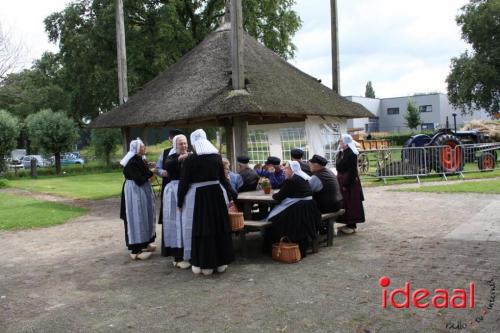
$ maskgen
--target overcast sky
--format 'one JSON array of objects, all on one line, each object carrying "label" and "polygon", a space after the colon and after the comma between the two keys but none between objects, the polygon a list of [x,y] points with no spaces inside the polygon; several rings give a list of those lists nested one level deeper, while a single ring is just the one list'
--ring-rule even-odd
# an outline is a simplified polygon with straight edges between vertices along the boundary
[{"label": "overcast sky", "polygon": [[[377,97],[393,97],[422,92],[438,91],[446,92],[445,80],[449,70],[450,58],[458,55],[468,47],[460,38],[460,31],[455,21],[455,16],[467,0],[338,0],[339,15],[340,67],[341,94],[363,96],[367,80],[372,80]],[[298,0],[295,7],[303,22],[303,26],[293,40],[298,49],[295,59],[289,61],[302,70],[315,77],[320,78],[325,85],[331,87],[330,0]],[[46,50],[57,51],[57,47],[48,43],[42,20],[52,12],[62,10],[69,0],[0,0],[0,19],[3,29],[25,44],[27,49],[24,63],[27,67]]]}]

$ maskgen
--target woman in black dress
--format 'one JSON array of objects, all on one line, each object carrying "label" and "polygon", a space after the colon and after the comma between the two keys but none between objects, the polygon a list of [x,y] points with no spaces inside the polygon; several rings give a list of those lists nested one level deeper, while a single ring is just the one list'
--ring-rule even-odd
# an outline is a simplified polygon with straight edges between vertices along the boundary
[{"label": "woman in black dress", "polygon": [[227,269],[227,265],[234,260],[234,256],[231,233],[231,228],[228,215],[228,205],[231,198],[230,185],[224,173],[222,159],[217,150],[207,139],[204,131],[200,129],[191,134],[191,143],[195,153],[186,158],[182,167],[178,193],[178,206],[182,211],[183,236],[184,244],[184,260],[191,260],[193,274],[198,274],[211,275],[214,269],[221,273]]},{"label": "woman in black dress", "polygon": [[130,256],[134,260],[144,260],[149,258],[156,247],[152,245],[156,237],[155,228],[155,205],[153,192],[149,180],[153,175],[143,158],[145,154],[145,146],[139,138],[130,143],[130,150],[119,163],[124,167],[123,172],[125,179],[122,190],[121,198],[120,217],[124,222],[126,245],[131,252]]},{"label": "woman in black dress", "polygon": [[361,223],[365,222],[365,218],[363,204],[364,198],[360,180],[358,174],[358,166],[357,159],[359,152],[351,136],[347,134],[343,134],[340,143],[340,151],[336,158],[336,163],[337,177],[344,201],[345,213],[338,219],[338,223],[343,223],[347,225],[339,229],[342,233],[350,234],[354,233],[357,227],[357,223]]},{"label": "woman in black dress", "polygon": [[302,257],[306,257],[306,251],[311,241],[316,239],[317,235],[317,228],[321,222],[321,214],[313,198],[313,193],[308,181],[310,177],[302,171],[299,162],[295,161],[289,161],[284,170],[286,178],[279,192],[275,193],[273,197],[279,204],[273,208],[267,219],[273,222],[272,226],[267,230],[264,236],[265,246],[265,250],[270,251],[272,244],[279,241],[282,237],[286,236],[291,241],[299,244],[300,251]]},{"label": "woman in black dress", "polygon": [[183,135],[177,135],[172,139],[173,146],[164,162],[164,170],[168,173],[169,181],[164,190],[162,196],[162,210],[163,244],[164,248],[162,252],[165,256],[170,256],[174,257],[173,266],[184,269],[188,269],[191,265],[188,260],[184,260],[183,240],[182,236],[183,232],[182,227],[181,214],[177,208],[178,203],[177,198],[177,194],[181,171],[181,166],[183,162],[188,156],[188,147],[187,138]]}]

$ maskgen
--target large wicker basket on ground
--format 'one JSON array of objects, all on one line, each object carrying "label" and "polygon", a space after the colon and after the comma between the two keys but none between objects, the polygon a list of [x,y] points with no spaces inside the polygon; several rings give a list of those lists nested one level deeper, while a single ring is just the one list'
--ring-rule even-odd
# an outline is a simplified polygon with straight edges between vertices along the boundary
[{"label": "large wicker basket on ground", "polygon": [[[295,263],[301,260],[301,255],[300,250],[298,244],[289,241],[287,237],[282,237],[279,243],[274,243],[272,249],[272,257],[274,260],[286,263]],[[288,240],[286,243],[285,240]]]},{"label": "large wicker basket on ground", "polygon": [[244,227],[244,220],[243,213],[239,212],[229,212],[229,218],[231,225],[232,232],[233,231],[238,231],[243,229]]}]

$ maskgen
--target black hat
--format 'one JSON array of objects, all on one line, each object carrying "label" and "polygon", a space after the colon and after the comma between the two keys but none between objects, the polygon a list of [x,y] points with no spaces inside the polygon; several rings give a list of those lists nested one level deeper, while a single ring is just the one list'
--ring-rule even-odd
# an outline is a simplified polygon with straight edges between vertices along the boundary
[{"label": "black hat", "polygon": [[265,163],[267,165],[276,165],[274,166],[280,165],[281,160],[278,157],[270,156]]},{"label": "black hat", "polygon": [[325,158],[319,155],[314,154],[316,155],[311,156],[313,157],[309,160],[309,162],[318,164],[322,166],[326,166],[328,162],[329,161]]},{"label": "black hat", "polygon": [[237,158],[237,162],[244,164],[248,164],[250,160],[248,156],[238,156]]},{"label": "black hat", "polygon": [[169,132],[169,137],[173,138],[174,137],[178,135],[184,134],[181,130],[177,129],[170,129]]},{"label": "black hat", "polygon": [[297,159],[301,159],[303,157],[304,153],[303,149],[295,148],[291,150],[291,157]]}]

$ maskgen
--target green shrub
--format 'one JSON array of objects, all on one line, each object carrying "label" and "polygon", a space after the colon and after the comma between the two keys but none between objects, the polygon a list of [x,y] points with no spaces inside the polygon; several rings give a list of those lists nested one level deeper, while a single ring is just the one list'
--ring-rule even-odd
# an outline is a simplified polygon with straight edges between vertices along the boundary
[{"label": "green shrub", "polygon": [[4,188],[8,187],[8,180],[6,179],[0,179],[0,188]]}]

